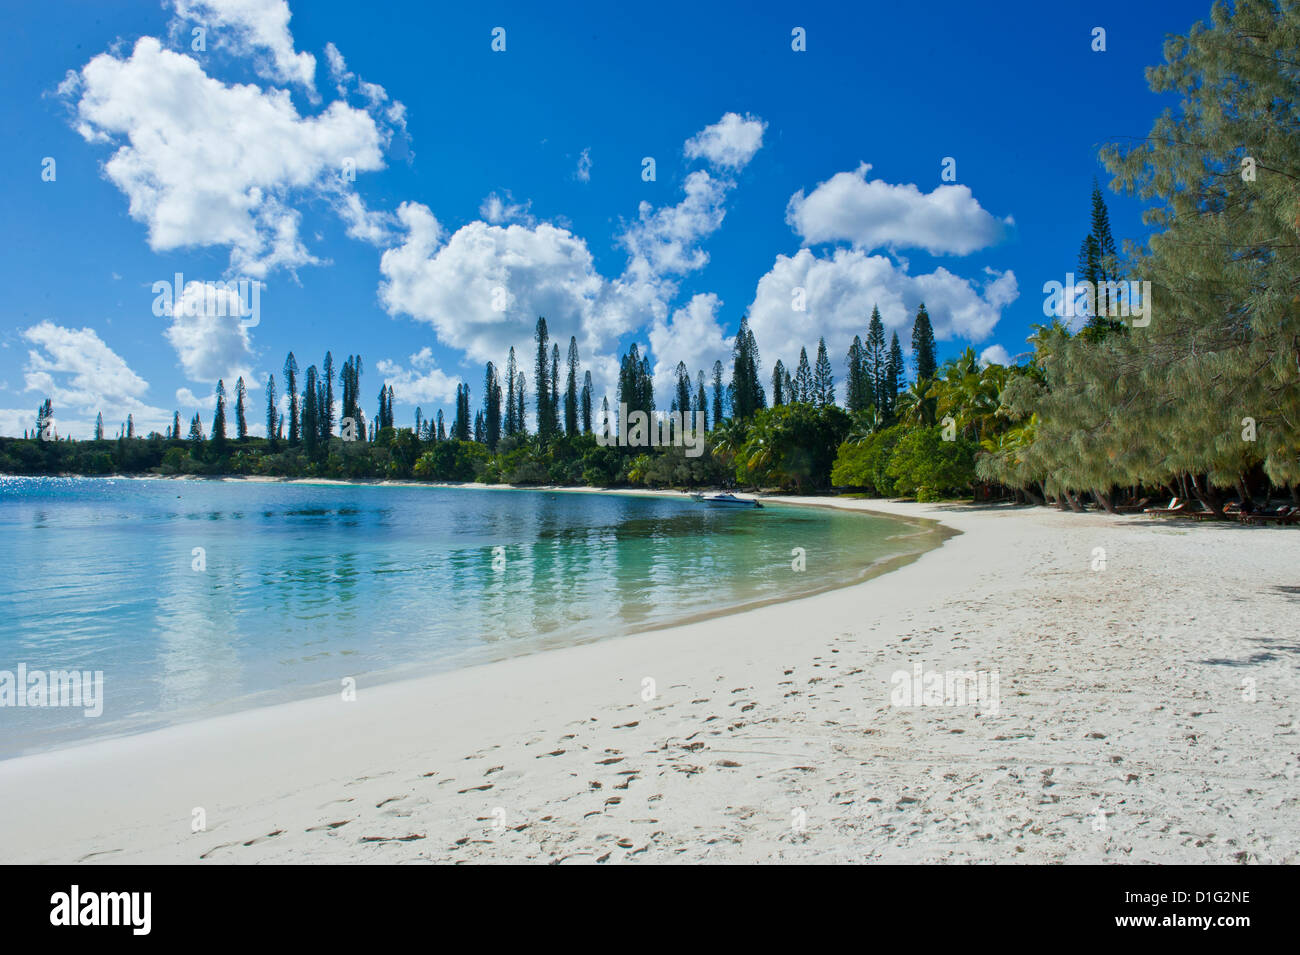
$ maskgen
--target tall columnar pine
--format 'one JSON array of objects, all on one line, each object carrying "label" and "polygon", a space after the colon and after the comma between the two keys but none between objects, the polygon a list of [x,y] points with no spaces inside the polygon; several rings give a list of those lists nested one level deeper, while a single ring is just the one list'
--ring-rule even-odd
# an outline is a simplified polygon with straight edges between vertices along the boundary
[{"label": "tall columnar pine", "polygon": [[525,409],[526,407],[526,378],[523,372],[517,372],[515,384],[516,404],[516,420],[517,434],[523,436],[528,434]]},{"label": "tall columnar pine", "polygon": [[277,398],[274,374],[270,373],[267,380],[266,389],[267,400],[266,409],[266,434],[269,442],[273,448],[277,439],[277,427],[278,421]]},{"label": "tall columnar pine", "polygon": [[832,368],[828,356],[824,336],[819,341],[818,350],[813,379],[816,402],[817,406],[823,408],[835,404],[835,392]]},{"label": "tall columnar pine", "polygon": [[905,386],[905,369],[904,356],[896,330],[892,334],[886,369],[884,396],[884,407],[880,410],[884,421],[891,421],[895,418],[898,395]]},{"label": "tall columnar pine", "polygon": [[773,407],[779,407],[784,405],[787,401],[784,383],[786,374],[784,364],[779,358],[775,364],[773,369],[772,384],[772,401]]},{"label": "tall columnar pine", "polygon": [[299,369],[294,355],[291,351],[287,354],[283,370],[285,377],[285,393],[289,401],[288,415],[289,419],[289,428],[288,441],[291,446],[297,446],[301,441],[300,428],[300,413],[298,375]]},{"label": "tall columnar pine", "polygon": [[227,437],[226,430],[226,412],[225,408],[226,396],[223,380],[219,380],[215,390],[216,404],[214,414],[212,432],[212,438],[219,446],[225,442]]},{"label": "tall columnar pine", "polygon": [[593,388],[590,370],[584,372],[584,381],[581,396],[581,418],[583,434],[592,434],[593,402]]},{"label": "tall columnar pine", "polygon": [[574,436],[578,433],[580,414],[578,386],[579,354],[575,336],[571,336],[567,357],[567,374],[564,403],[564,413],[565,431],[567,435]]},{"label": "tall columnar pine", "polygon": [[104,430],[102,413],[98,413],[97,415],[94,433],[94,437],[96,441],[104,440]]},{"label": "tall columnar pine", "polygon": [[309,457],[314,456],[320,441],[319,377],[316,365],[310,365],[306,372],[302,401],[302,411],[299,431],[303,445]]},{"label": "tall columnar pine", "polygon": [[486,366],[485,385],[484,438],[489,450],[495,452],[499,442],[501,431],[501,390],[495,366],[489,361]]},{"label": "tall columnar pine", "polygon": [[505,436],[514,436],[520,429],[520,420],[517,404],[522,406],[522,402],[516,402],[516,380],[518,373],[515,351],[512,345],[509,351],[506,369],[506,391],[504,432]]},{"label": "tall columnar pine", "polygon": [[932,325],[924,304],[921,303],[913,325],[912,340],[913,357],[916,371],[917,382],[927,382],[933,380],[937,371],[936,346]]},{"label": "tall columnar pine", "polygon": [[1091,202],[1090,230],[1080,246],[1077,280],[1090,282],[1091,293],[1088,302],[1087,337],[1096,340],[1125,327],[1123,323],[1110,315],[1119,303],[1113,301],[1111,284],[1120,278],[1118,259],[1103,192],[1094,178]]},{"label": "tall columnar pine", "polygon": [[469,386],[463,383],[457,386],[456,403],[456,414],[453,426],[452,437],[460,441],[469,441],[471,434]]},{"label": "tall columnar pine", "polygon": [[870,317],[867,337],[864,343],[864,366],[870,389],[871,403],[880,409],[884,398],[887,357],[886,343],[883,325],[878,307],[874,306]]},{"label": "tall columnar pine", "polygon": [[707,431],[709,426],[708,413],[708,401],[706,392],[704,371],[701,368],[698,372],[698,388],[696,396],[694,411],[702,416],[704,430]]},{"label": "tall columnar pine", "polygon": [[248,430],[245,405],[246,397],[246,388],[242,375],[237,379],[236,394],[236,434],[238,440],[243,441],[248,438]]},{"label": "tall columnar pine", "polygon": [[865,348],[859,336],[855,335],[847,354],[847,387],[846,400],[847,410],[853,413],[866,410],[872,404],[872,397],[866,370]]},{"label": "tall columnar pine", "polygon": [[172,430],[172,437],[175,439],[180,439],[181,435],[180,430],[179,410],[174,411]]},{"label": "tall columnar pine", "polygon": [[326,446],[330,437],[328,429],[327,399],[328,391],[325,376],[319,375],[317,382],[317,408],[318,416],[317,423],[319,432],[318,436],[321,447]]},{"label": "tall columnar pine", "polygon": [[731,385],[732,415],[738,421],[747,421],[758,411],[766,406],[766,396],[760,378],[760,362],[756,342],[745,315],[741,320],[733,348],[733,373]]},{"label": "tall columnar pine", "polygon": [[548,403],[551,414],[551,436],[559,436],[561,424],[561,405],[559,389],[559,377],[560,353],[557,342],[552,347],[552,353],[550,377],[550,397]]},{"label": "tall columnar pine", "polygon": [[671,410],[689,415],[691,408],[691,397],[692,385],[688,369],[684,362],[679,361],[675,370],[675,390]]},{"label": "tall columnar pine", "polygon": [[722,364],[720,360],[715,360],[712,377],[712,415],[713,425],[716,429],[725,417],[724,397],[726,393],[724,389]]},{"label": "tall columnar pine", "polygon": [[539,317],[535,329],[535,338],[537,345],[535,368],[536,396],[536,410],[538,434],[541,441],[546,443],[550,435],[551,424],[553,418],[549,405],[550,390],[548,385],[550,377],[549,335],[545,317]]},{"label": "tall columnar pine", "polygon": [[801,348],[799,360],[794,378],[793,401],[807,403],[812,400],[813,386],[812,371],[808,360],[805,348]]},{"label": "tall columnar pine", "polygon": [[333,389],[334,371],[334,366],[331,352],[327,350],[323,363],[321,376],[322,380],[320,384],[324,391],[324,399],[320,410],[322,435],[325,440],[332,436],[334,424],[334,393]]}]

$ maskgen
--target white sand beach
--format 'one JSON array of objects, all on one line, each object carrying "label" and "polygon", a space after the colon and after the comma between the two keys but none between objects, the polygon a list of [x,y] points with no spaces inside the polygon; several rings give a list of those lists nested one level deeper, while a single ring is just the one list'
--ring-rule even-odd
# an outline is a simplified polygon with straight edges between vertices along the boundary
[{"label": "white sand beach", "polygon": [[[1013,508],[816,499],[820,503],[938,520],[961,533],[909,565],[859,585],[709,620],[382,686],[360,685],[355,703],[333,695],[0,762],[0,856],[5,862],[222,863],[283,862],[760,862],[1293,863],[1299,860],[1300,531]],[[928,671],[989,671],[998,674],[998,706],[891,706],[891,675],[920,664]],[[644,679],[654,680],[655,696],[643,700]],[[207,828],[191,831],[199,807]]]}]

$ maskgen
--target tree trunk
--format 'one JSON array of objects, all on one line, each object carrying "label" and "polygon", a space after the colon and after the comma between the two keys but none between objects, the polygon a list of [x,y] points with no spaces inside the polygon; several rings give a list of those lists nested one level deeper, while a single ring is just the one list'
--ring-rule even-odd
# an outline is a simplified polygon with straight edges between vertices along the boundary
[{"label": "tree trunk", "polygon": [[1190,481],[1193,492],[1202,505],[1221,519],[1225,516],[1218,498],[1206,475],[1203,481],[1198,481],[1197,475],[1193,474]]},{"label": "tree trunk", "polygon": [[1109,494],[1105,493],[1095,488],[1093,492],[1095,498],[1106,512],[1113,515],[1117,514],[1113,503]]},{"label": "tree trunk", "polygon": [[1069,489],[1065,489],[1064,492],[1065,496],[1071,510],[1077,513],[1082,513],[1084,510],[1078,499]]},{"label": "tree trunk", "polygon": [[1242,506],[1249,503],[1253,504],[1253,498],[1251,495],[1245,479],[1243,475],[1239,474],[1237,478],[1236,486]]},{"label": "tree trunk", "polygon": [[1043,506],[1045,502],[1043,498],[1027,487],[1021,489],[1021,492],[1028,502],[1036,506]]}]

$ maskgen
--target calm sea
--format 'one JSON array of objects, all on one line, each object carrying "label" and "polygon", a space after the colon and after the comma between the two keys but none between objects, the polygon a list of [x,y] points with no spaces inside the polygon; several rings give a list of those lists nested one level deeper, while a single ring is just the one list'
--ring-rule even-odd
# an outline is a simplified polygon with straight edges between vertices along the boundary
[{"label": "calm sea", "polygon": [[[683,498],[521,490],[196,481],[0,477],[0,671],[103,671],[103,715],[88,719],[80,709],[0,706],[0,756],[322,693],[337,693],[348,676],[361,685],[650,628],[700,615],[824,589],[862,578],[888,558],[933,547],[934,535],[895,519],[819,508],[769,505],[762,510],[713,510]],[[806,570],[792,570],[796,547],[804,550]]]}]

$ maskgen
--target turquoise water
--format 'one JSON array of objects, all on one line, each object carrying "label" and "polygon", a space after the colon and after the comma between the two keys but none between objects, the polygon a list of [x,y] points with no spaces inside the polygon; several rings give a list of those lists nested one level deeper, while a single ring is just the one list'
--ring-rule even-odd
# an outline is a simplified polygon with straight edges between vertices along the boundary
[{"label": "turquoise water", "polygon": [[[350,676],[360,685],[664,625],[693,616],[831,587],[861,578],[888,557],[931,547],[931,535],[892,518],[771,504],[761,511],[711,509],[682,498],[518,490],[63,478],[0,478],[0,669],[104,671],[103,714],[89,719],[80,709],[0,706],[0,755],[7,756],[106,733],[121,733],[233,709],[331,692]],[[791,569],[795,547],[806,551],[806,571]]]}]

